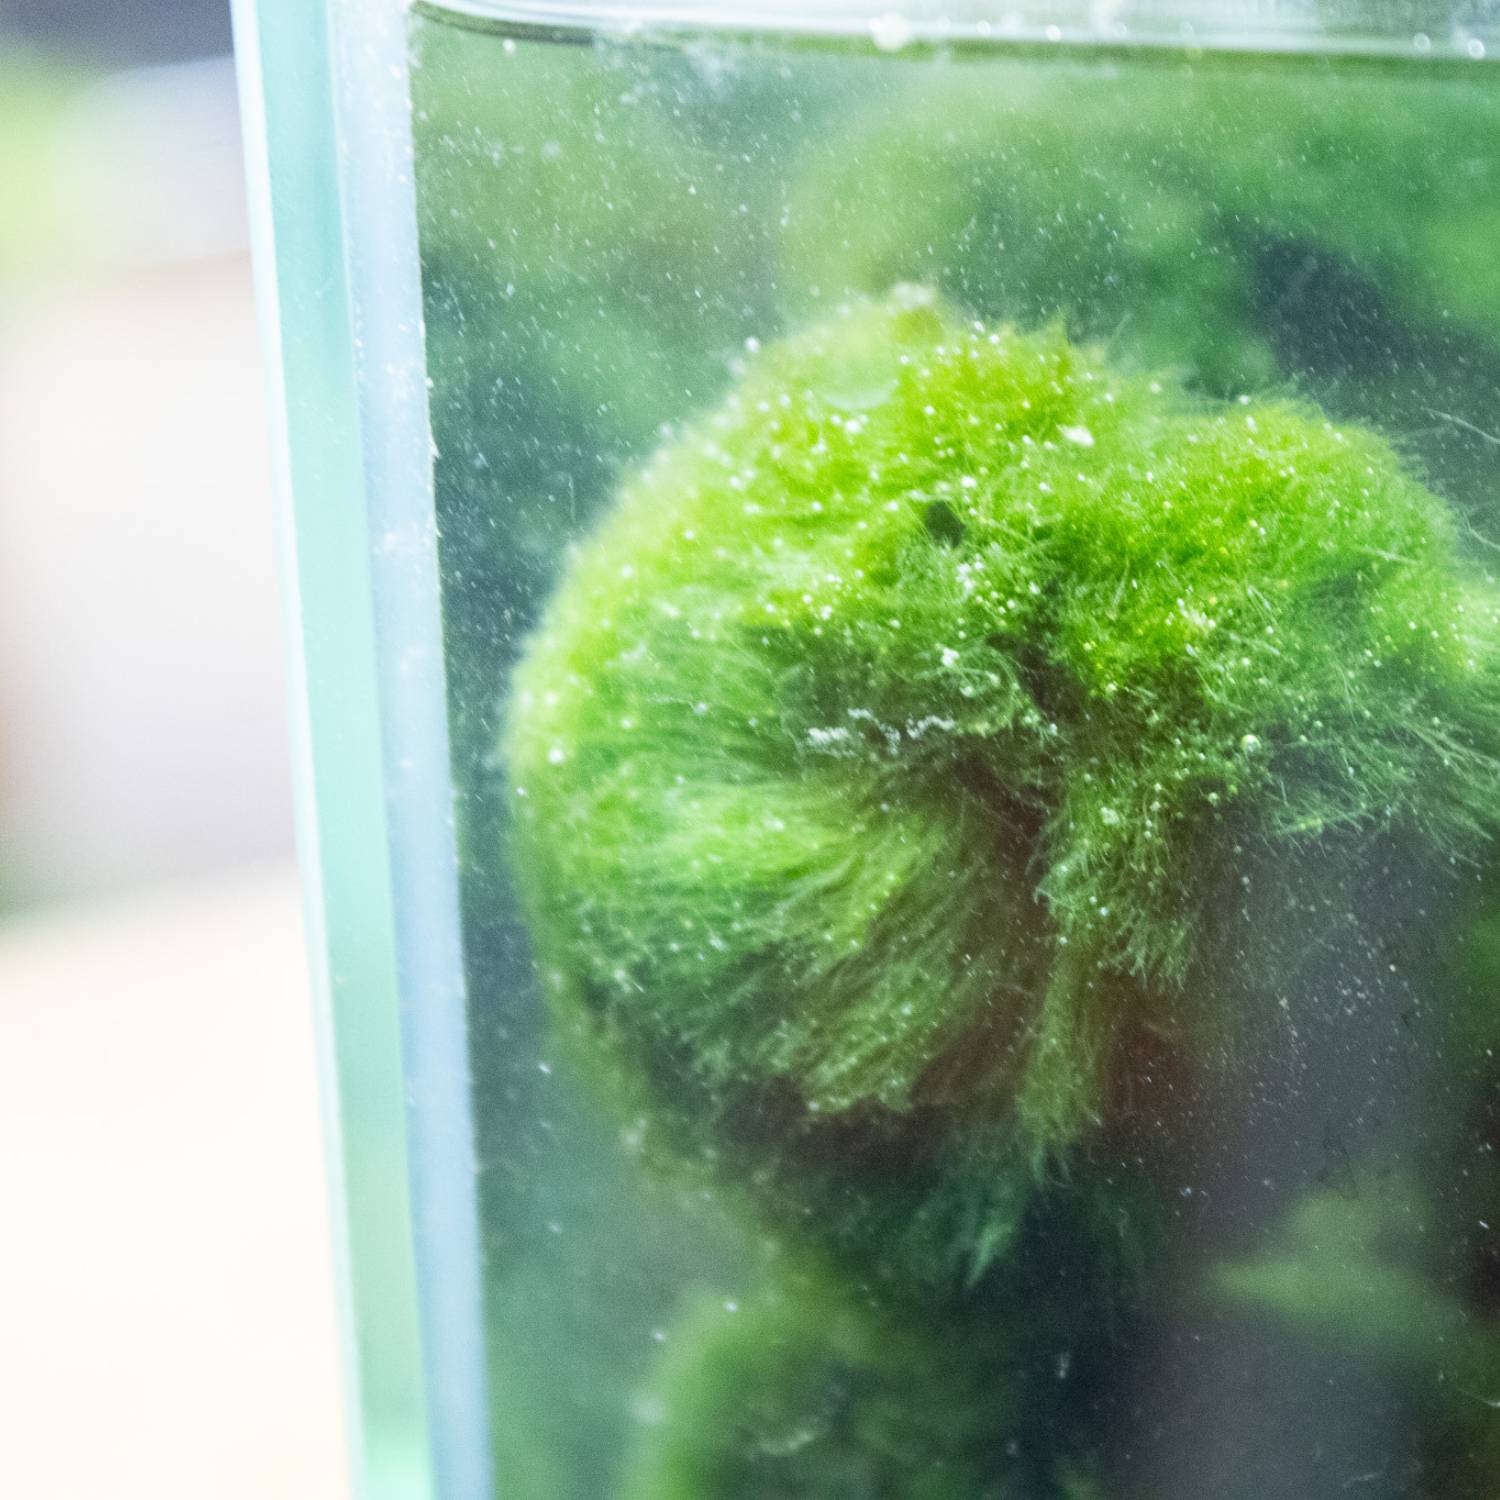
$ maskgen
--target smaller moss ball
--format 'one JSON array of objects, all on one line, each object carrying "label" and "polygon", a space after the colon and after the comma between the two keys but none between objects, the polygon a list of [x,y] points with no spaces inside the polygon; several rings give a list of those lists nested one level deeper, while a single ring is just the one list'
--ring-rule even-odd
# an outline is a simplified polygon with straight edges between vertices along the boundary
[{"label": "smaller moss ball", "polygon": [[742,1500],[770,1496],[816,1496],[820,1500],[866,1500],[897,1494],[919,1500],[1011,1500],[1022,1465],[1005,1454],[1022,1410],[1019,1360],[1003,1372],[991,1371],[977,1355],[975,1334],[934,1338],[933,1331],[871,1305],[836,1278],[792,1271],[743,1301],[704,1295],[691,1304],[669,1334],[657,1378],[643,1402],[645,1417],[623,1489],[624,1500]]}]

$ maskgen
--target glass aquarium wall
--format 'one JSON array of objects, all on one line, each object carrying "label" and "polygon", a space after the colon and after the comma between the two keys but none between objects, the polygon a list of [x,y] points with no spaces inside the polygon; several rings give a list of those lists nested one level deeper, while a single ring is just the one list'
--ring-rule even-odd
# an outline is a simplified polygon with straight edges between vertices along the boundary
[{"label": "glass aquarium wall", "polygon": [[1500,1484],[1500,360],[1500,39],[1482,8],[941,7],[439,4],[261,4],[240,14],[246,74],[265,109],[265,308],[284,396],[292,578],[307,694],[305,849],[323,907],[335,1172],[347,1186],[349,1331],[369,1493],[534,1500],[1327,1500],[1482,1500]]}]

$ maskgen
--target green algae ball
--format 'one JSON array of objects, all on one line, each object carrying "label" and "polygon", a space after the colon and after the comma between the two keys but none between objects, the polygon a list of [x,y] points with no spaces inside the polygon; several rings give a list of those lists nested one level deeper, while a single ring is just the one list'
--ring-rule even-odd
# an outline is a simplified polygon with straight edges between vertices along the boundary
[{"label": "green algae ball", "polygon": [[791,203],[786,282],[827,295],[885,292],[894,282],[932,279],[975,315],[1032,322],[1061,316],[1075,335],[1103,338],[1143,366],[1176,368],[1197,388],[1228,395],[1290,378],[1350,416],[1378,418],[1455,472],[1444,476],[1454,494],[1485,504],[1490,456],[1463,423],[1492,427],[1483,399],[1500,369],[1500,262],[1491,251],[1500,222],[1500,172],[1484,146],[1500,123],[1494,91],[1469,76],[1324,71],[1238,59],[1142,68],[1126,78],[1107,68],[1062,66],[915,70],[908,84],[809,145]]},{"label": "green algae ball", "polygon": [[1232,238],[1221,204],[1237,187],[1233,172],[1201,171],[1198,156],[1224,150],[1214,89],[1150,69],[1125,84],[1099,71],[1016,65],[999,72],[951,68],[921,76],[808,147],[796,186],[785,254],[791,287],[831,294],[884,294],[896,283],[931,280],[974,315],[1033,323],[1061,316],[1075,336],[1108,337],[1146,365],[1180,367],[1207,390],[1232,391],[1263,386],[1280,371],[1255,298],[1254,276]]},{"label": "green algae ball", "polygon": [[1018,1370],[1008,1380],[977,1377],[973,1329],[965,1337],[934,1338],[933,1330],[872,1307],[837,1278],[792,1273],[743,1303],[703,1296],[690,1304],[673,1328],[645,1412],[647,1419],[623,1487],[623,1500],[702,1500],[706,1497],[817,1496],[821,1500],[869,1500],[894,1493],[916,1500],[997,1500],[1015,1493],[1004,1471],[1020,1468],[1004,1456],[1004,1434],[1013,1430],[1020,1405]]},{"label": "green algae ball", "polygon": [[907,1278],[983,1272],[1014,1241],[1042,1167],[1080,1154],[1114,1115],[1133,1060],[1166,1046],[1207,1072],[1233,1064],[1247,1037],[1284,1018],[1244,1016],[1242,973],[1288,972],[1282,1003],[1296,1024],[1295,958],[1323,917],[1246,898],[1247,884],[1350,865],[1393,840],[1439,860],[1476,851],[1500,810],[1500,592],[1465,554],[1450,511],[1409,474],[1383,439],[1284,401],[1196,404],[1169,382],[1123,372],[1059,334],[964,323],[924,289],[903,287],[754,352],[725,404],[677,436],[627,483],[595,532],[578,548],[513,678],[503,748],[511,780],[514,866],[560,1035],[678,1159],[700,1158],[790,1233],[812,1234]]},{"label": "green algae ball", "polygon": [[1087,1218],[1103,1201],[1097,1194],[1072,1194],[1029,1217],[1026,1234],[1006,1259],[1011,1272],[955,1297],[933,1297],[931,1286],[875,1286],[838,1263],[794,1249],[769,1255],[756,1282],[732,1298],[689,1292],[663,1339],[661,1358],[636,1407],[641,1419],[621,1500],[728,1500],[732,1497],[816,1496],[818,1500],[868,1500],[897,1495],[915,1500],[1096,1500],[1092,1477],[1103,1472],[1106,1417],[1079,1393],[1100,1392],[1116,1366],[1138,1309],[1124,1294],[1120,1265],[1109,1269],[1116,1285],[1102,1288]]}]

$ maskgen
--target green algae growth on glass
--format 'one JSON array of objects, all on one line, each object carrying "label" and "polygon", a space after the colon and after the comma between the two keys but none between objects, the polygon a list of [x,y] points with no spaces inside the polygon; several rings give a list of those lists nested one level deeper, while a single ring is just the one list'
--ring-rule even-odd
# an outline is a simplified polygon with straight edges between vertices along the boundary
[{"label": "green algae growth on glass", "polygon": [[413,117],[469,1014],[493,1473],[504,1500],[1487,1500],[1500,1470],[1500,294],[1491,251],[1500,217],[1500,98],[1488,63],[910,45],[880,27],[840,33],[457,24],[428,4],[411,23]]}]

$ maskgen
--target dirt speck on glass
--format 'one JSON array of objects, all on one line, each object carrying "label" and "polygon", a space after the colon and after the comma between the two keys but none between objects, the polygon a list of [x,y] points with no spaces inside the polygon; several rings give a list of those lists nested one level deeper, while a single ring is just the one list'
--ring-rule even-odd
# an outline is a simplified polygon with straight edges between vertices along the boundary
[{"label": "dirt speck on glass", "polygon": [[1418,1500],[1482,1500],[1500,1484],[1500,296],[1500,92],[1489,63],[926,46],[894,13],[847,37],[479,30],[419,17],[410,26],[419,210],[479,1160],[494,1472],[506,1500]]}]

